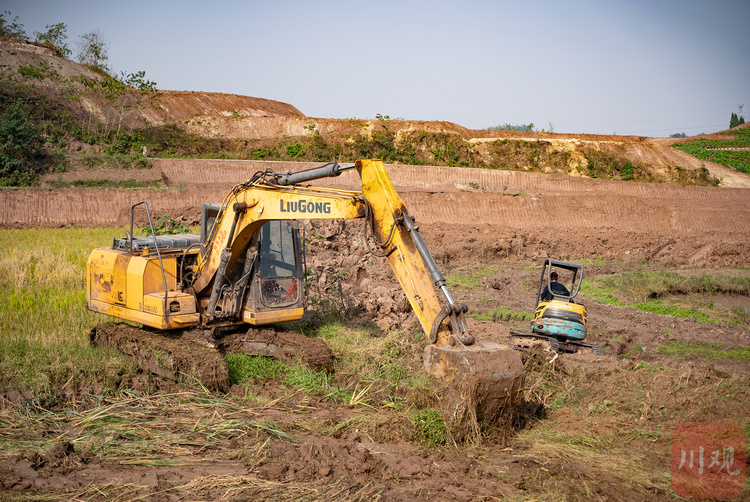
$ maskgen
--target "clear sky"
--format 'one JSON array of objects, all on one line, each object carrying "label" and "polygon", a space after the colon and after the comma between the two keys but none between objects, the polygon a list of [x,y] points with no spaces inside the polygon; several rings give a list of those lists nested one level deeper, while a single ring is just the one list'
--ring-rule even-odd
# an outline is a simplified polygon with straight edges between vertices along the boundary
[{"label": "clear sky", "polygon": [[309,117],[374,119],[377,114],[412,120],[446,120],[476,130],[500,124],[534,124],[534,128],[561,132],[668,136],[674,133],[710,133],[728,128],[731,113],[745,105],[745,120],[750,122],[750,0],[513,0],[385,0],[364,2],[359,0],[178,1],[36,0],[0,0],[0,10],[17,17],[31,39],[47,25],[63,22],[68,26],[68,46],[75,51],[80,35],[98,29],[109,43],[109,66],[118,73],[143,70],[159,89],[223,92],[272,99],[292,104]]}]

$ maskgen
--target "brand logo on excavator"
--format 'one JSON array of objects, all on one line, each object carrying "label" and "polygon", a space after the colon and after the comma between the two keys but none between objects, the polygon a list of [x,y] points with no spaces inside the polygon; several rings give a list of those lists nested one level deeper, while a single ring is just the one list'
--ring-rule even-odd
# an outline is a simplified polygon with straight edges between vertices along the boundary
[{"label": "brand logo on excavator", "polygon": [[280,212],[290,212],[327,214],[331,214],[331,202],[320,202],[306,201],[305,199],[301,199],[298,201],[285,201],[280,198]]}]

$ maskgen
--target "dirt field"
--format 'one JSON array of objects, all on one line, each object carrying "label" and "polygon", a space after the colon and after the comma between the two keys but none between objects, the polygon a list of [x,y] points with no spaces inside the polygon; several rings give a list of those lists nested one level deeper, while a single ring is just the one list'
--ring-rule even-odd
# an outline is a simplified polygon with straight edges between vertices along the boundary
[{"label": "dirt field", "polygon": [[[249,405],[240,386],[211,395],[185,383],[178,385],[151,375],[120,383],[133,393],[106,398],[96,406],[72,404],[98,391],[94,381],[60,391],[71,405],[49,411],[33,407],[33,397],[10,391],[3,394],[0,433],[5,441],[27,444],[26,453],[0,457],[2,499],[147,500],[402,500],[662,500],[674,498],[669,479],[671,430],[684,422],[731,422],[747,428],[750,364],[746,359],[707,360],[699,356],[671,357],[656,349],[673,342],[718,344],[725,350],[750,346],[748,323],[707,323],[598,302],[581,295],[588,308],[590,342],[606,345],[605,356],[526,354],[527,396],[511,433],[490,434],[482,444],[427,448],[416,442],[414,425],[385,405],[365,410],[269,385],[254,390],[270,399],[264,406]],[[515,311],[532,310],[540,260],[551,257],[585,262],[587,278],[606,278],[625,271],[639,273],[666,271],[692,275],[750,276],[750,189],[691,187],[594,180],[542,174],[391,165],[391,175],[444,273],[470,275],[488,270],[476,286],[455,285],[453,295],[481,315],[500,305]],[[153,214],[167,213],[191,224],[198,219],[200,203],[220,200],[233,178],[263,167],[257,163],[210,163],[206,161],[159,161],[154,169],[174,190],[0,190],[0,227],[126,225],[130,204],[148,199]],[[309,250],[308,266],[317,272],[323,288],[339,270],[348,270],[341,294],[363,306],[361,321],[410,334],[418,329],[387,266],[369,257],[357,243],[362,230],[360,222],[311,223],[306,230],[321,237]],[[470,328],[480,339],[508,343],[509,328],[525,329],[529,321],[470,318]],[[117,452],[97,456],[89,445],[90,437],[115,438],[119,444],[151,442],[154,457]],[[750,312],[750,297],[716,291],[710,301]],[[422,344],[409,338],[400,342],[400,352],[419,371]],[[327,183],[343,189],[357,183],[348,174]],[[118,433],[118,420],[125,419],[136,428]],[[239,340],[215,340],[225,352]],[[413,402],[436,400],[438,396],[407,396]]]}]

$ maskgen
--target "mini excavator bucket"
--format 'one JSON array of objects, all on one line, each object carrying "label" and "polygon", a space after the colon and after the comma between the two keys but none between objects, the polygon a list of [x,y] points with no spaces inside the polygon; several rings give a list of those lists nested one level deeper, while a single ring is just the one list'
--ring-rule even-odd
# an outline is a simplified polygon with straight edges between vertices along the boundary
[{"label": "mini excavator bucket", "polygon": [[[486,426],[506,421],[515,412],[524,378],[524,369],[519,353],[508,346],[494,343],[479,341],[468,331],[464,317],[467,307],[454,302],[445,285],[445,280],[419,232],[418,227],[395,190],[382,162],[378,160],[361,160],[356,165],[362,179],[362,191],[367,203],[367,226],[372,228],[373,238],[386,257],[423,328],[429,335],[429,343],[424,351],[424,366],[426,371],[440,380],[442,388],[438,392],[442,416],[455,441],[477,438]],[[443,294],[448,305],[441,307],[436,290]]]}]

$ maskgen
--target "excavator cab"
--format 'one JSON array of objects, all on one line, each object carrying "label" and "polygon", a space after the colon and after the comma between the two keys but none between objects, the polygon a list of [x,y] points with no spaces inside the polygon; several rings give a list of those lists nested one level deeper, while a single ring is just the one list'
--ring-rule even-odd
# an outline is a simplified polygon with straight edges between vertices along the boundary
[{"label": "excavator cab", "polygon": [[[573,298],[578,295],[583,277],[583,265],[552,259],[548,259],[543,262],[537,295],[537,305],[543,301],[555,300],[574,302]],[[553,284],[553,279],[558,285]]]},{"label": "excavator cab", "polygon": [[[303,316],[305,301],[303,285],[304,262],[297,220],[272,220],[262,223],[236,261],[222,274],[216,278],[211,297],[201,299],[205,310],[216,321],[242,322],[257,325],[296,320]],[[213,216],[208,210],[206,225],[212,224],[218,216]]]}]

